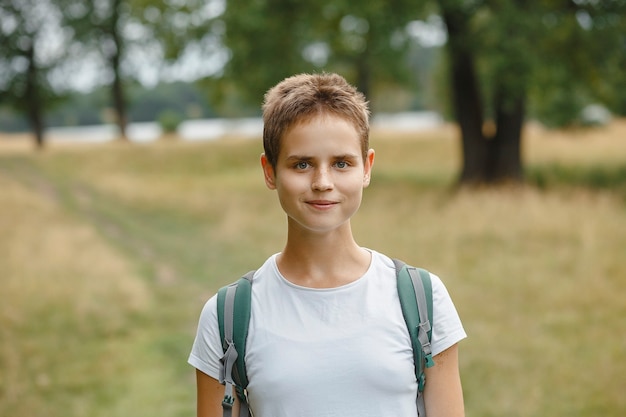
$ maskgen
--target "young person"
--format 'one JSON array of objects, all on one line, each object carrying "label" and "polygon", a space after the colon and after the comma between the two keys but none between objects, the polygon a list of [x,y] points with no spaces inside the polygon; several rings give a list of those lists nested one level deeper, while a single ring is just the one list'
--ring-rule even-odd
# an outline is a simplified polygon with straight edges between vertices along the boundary
[{"label": "young person", "polygon": [[[375,154],[369,147],[369,113],[365,98],[337,74],[304,74],[287,78],[267,92],[263,108],[264,130],[261,164],[267,188],[277,191],[278,199],[287,217],[287,240],[282,251],[271,256],[255,273],[252,287],[251,318],[247,342],[246,361],[249,383],[247,390],[251,409],[256,417],[319,417],[326,416],[417,417],[416,402],[417,388],[411,343],[398,298],[394,263],[389,257],[358,245],[352,234],[350,220],[361,204],[363,190],[369,185]],[[425,404],[428,417],[457,417],[465,415],[458,363],[458,342],[467,336],[445,286],[437,276],[431,274],[433,289],[433,316],[432,347],[435,365],[426,370]],[[213,296],[201,312],[197,335],[188,362],[197,369],[197,417],[218,417],[222,415],[223,386],[218,382],[222,347],[217,319],[216,300]]]}]

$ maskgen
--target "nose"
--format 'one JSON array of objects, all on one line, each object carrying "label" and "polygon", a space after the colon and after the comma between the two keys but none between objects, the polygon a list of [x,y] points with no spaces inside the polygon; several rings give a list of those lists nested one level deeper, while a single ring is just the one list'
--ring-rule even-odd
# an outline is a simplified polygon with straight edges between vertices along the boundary
[{"label": "nose", "polygon": [[332,176],[328,169],[320,168],[315,170],[314,176],[311,184],[311,188],[316,191],[323,191],[332,190],[333,186]]}]

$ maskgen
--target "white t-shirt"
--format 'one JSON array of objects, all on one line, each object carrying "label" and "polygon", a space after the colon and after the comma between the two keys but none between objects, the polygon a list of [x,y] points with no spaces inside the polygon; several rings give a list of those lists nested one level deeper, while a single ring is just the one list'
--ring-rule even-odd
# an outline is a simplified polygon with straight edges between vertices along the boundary
[{"label": "white t-shirt", "polygon": [[[403,318],[397,291],[395,268],[392,259],[372,250],[372,262],[366,273],[356,281],[338,288],[316,289],[298,286],[286,280],[279,271],[273,254],[255,274],[252,287],[251,319],[246,348],[246,363],[249,381],[248,391],[250,406],[256,417],[382,417],[417,416],[416,403],[417,388],[410,337]],[[219,380],[220,358],[223,354],[217,319],[215,295],[206,304],[201,313],[197,333],[188,362],[196,368],[214,378]],[[435,356],[467,336],[446,288],[438,277],[431,274],[433,293],[433,328],[431,344]]]}]

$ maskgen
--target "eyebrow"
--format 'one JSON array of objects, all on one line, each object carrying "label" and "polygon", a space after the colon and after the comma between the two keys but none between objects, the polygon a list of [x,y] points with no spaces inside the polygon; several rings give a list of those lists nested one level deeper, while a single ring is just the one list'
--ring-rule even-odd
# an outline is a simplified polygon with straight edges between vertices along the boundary
[{"label": "eyebrow", "polygon": [[[315,158],[311,156],[299,155],[291,155],[286,158],[288,162],[289,161],[309,161],[315,159]],[[356,159],[360,157],[360,155],[354,154],[344,154],[340,155],[337,155],[332,157],[332,159],[337,160],[351,160]]]},{"label": "eyebrow", "polygon": [[286,158],[288,162],[289,161],[308,161],[313,159],[313,157],[301,155],[291,155]]}]

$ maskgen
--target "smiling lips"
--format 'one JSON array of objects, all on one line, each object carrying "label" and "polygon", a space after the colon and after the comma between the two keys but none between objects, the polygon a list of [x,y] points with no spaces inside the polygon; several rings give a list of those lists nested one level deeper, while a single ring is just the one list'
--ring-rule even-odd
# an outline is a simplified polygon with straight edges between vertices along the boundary
[{"label": "smiling lips", "polygon": [[337,202],[326,200],[311,200],[306,202],[309,205],[317,209],[328,209],[334,206]]}]

